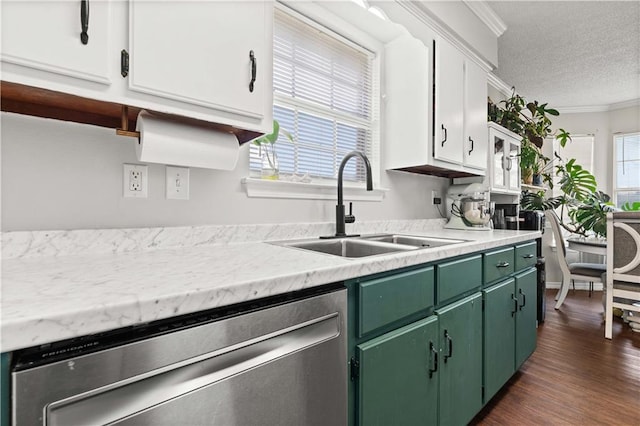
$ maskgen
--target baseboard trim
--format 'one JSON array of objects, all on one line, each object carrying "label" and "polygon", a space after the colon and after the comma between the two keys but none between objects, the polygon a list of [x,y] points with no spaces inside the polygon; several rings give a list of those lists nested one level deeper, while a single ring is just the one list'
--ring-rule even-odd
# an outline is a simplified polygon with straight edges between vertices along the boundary
[{"label": "baseboard trim", "polygon": [[[589,283],[585,282],[575,281],[575,290],[584,290],[589,291]],[[546,289],[559,289],[561,285],[561,282],[552,282],[546,281]],[[594,291],[603,291],[603,283],[594,283]],[[572,285],[569,289],[573,289]]]}]

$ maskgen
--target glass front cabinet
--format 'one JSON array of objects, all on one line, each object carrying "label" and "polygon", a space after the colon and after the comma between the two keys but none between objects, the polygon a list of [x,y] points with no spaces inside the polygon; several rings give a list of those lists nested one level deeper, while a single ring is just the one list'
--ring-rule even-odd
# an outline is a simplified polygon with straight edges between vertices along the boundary
[{"label": "glass front cabinet", "polygon": [[516,195],[520,194],[520,171],[519,164],[520,142],[521,138],[516,134],[495,123],[490,122],[488,126],[490,148],[488,177],[490,177],[490,182],[491,192]]}]

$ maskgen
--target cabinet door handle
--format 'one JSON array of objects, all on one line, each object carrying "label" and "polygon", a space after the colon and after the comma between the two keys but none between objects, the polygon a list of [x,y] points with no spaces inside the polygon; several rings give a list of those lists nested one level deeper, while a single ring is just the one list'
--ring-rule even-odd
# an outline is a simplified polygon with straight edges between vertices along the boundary
[{"label": "cabinet door handle", "polygon": [[471,148],[468,152],[469,156],[471,154],[474,149],[474,142],[472,138],[470,137],[469,136],[469,140],[471,143]]},{"label": "cabinet door handle", "polygon": [[518,299],[513,293],[511,296],[514,303],[514,309],[511,313],[512,318],[518,310]]},{"label": "cabinet door handle", "polygon": [[256,80],[257,66],[256,58],[253,50],[252,49],[249,53],[249,57],[251,62],[251,79],[249,85],[249,91],[252,92],[254,91],[254,84]]},{"label": "cabinet door handle", "polygon": [[82,31],[80,35],[81,41],[83,45],[88,44],[89,34],[88,36],[89,16],[89,0],[81,0],[81,8],[80,15],[81,21],[81,27]]},{"label": "cabinet door handle", "polygon": [[524,255],[523,258],[526,259],[530,259],[534,257],[534,255],[532,254],[526,254],[528,255]]},{"label": "cabinet door handle", "polygon": [[430,340],[429,344],[429,348],[430,352],[433,356],[433,368],[429,367],[429,378],[432,378],[433,374],[433,373],[437,372],[438,368],[438,352],[435,348],[433,344]]},{"label": "cabinet door handle", "polygon": [[509,266],[511,264],[508,262],[503,261],[496,264],[497,269],[498,268],[504,268]]},{"label": "cabinet door handle", "polygon": [[526,296],[522,291],[522,289],[519,289],[519,293],[522,297],[522,303],[519,307],[520,312],[524,306],[525,308],[526,304]]},{"label": "cabinet door handle", "polygon": [[447,363],[447,359],[452,357],[453,343],[451,338],[447,330],[445,330],[444,335],[445,339],[447,340],[448,352],[448,353],[444,355],[444,360],[445,364]]},{"label": "cabinet door handle", "polygon": [[442,123],[441,127],[444,133],[444,138],[441,143],[441,146],[445,146],[444,145],[447,140],[447,129]]}]

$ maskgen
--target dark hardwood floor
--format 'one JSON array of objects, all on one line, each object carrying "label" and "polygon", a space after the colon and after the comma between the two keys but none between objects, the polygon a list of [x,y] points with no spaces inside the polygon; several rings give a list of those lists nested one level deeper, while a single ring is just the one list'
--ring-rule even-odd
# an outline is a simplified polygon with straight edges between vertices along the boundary
[{"label": "dark hardwood floor", "polygon": [[489,425],[640,425],[640,333],[635,333],[619,318],[615,318],[612,341],[604,338],[604,323],[601,293],[597,292],[589,299],[587,291],[570,291],[560,311],[553,310],[555,290],[547,290],[546,321],[539,327],[537,349],[505,386],[474,419],[472,424]]}]

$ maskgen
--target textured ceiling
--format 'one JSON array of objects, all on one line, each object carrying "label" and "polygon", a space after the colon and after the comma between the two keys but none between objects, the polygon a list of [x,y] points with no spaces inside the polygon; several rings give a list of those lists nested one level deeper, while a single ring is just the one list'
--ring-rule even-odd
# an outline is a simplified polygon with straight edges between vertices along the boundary
[{"label": "textured ceiling", "polygon": [[515,86],[517,91],[527,99],[548,102],[550,106],[561,108],[605,106],[640,99],[640,1],[510,1],[488,2],[489,6],[497,13],[507,26],[507,30],[499,39],[499,67],[493,72],[507,84]]}]

